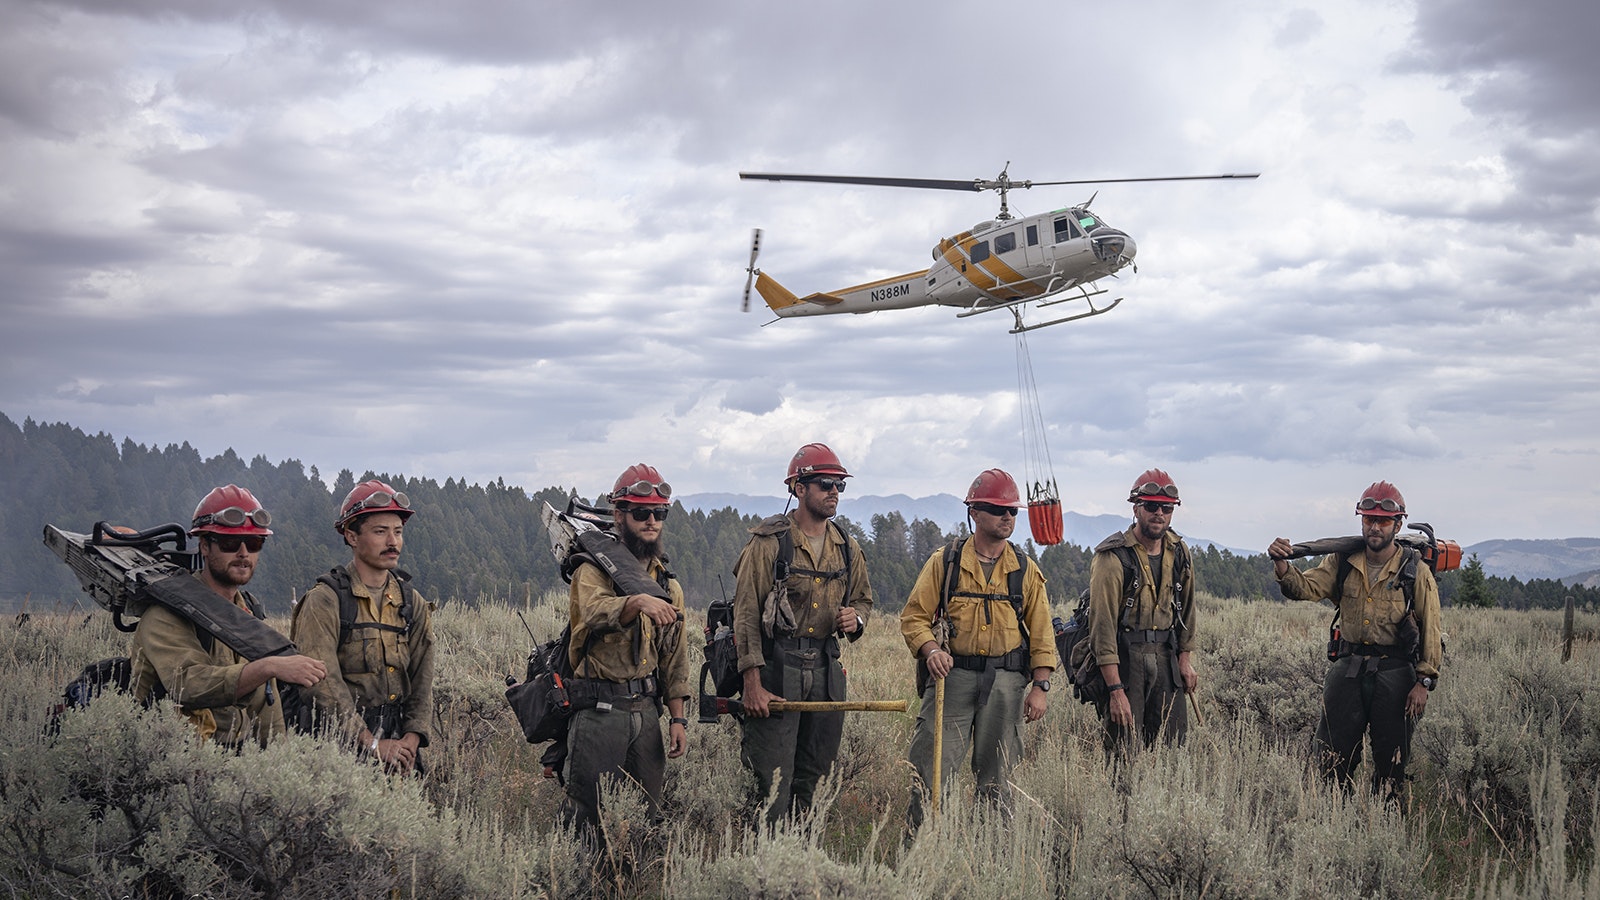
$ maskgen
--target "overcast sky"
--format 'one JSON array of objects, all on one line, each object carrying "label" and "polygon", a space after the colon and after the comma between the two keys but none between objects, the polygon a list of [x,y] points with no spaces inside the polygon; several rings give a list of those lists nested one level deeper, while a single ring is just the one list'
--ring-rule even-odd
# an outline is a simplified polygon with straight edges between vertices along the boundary
[{"label": "overcast sky", "polygon": [[[1353,531],[1353,500],[1378,477],[1400,485],[1414,515],[1465,544],[1491,538],[1600,536],[1600,386],[1594,346],[1600,330],[1600,5],[1585,0],[1274,3],[1159,2],[1112,6],[1071,3],[591,3],[287,0],[241,5],[187,1],[0,3],[0,412],[153,443],[302,461],[330,479],[341,467],[597,492],[633,461],[653,462],[680,492],[778,493],[788,455],[807,440],[831,443],[854,474],[852,493],[960,494],[981,468],[1022,471],[1015,342],[1000,315],[957,320],[948,308],[781,321],[738,310],[752,227],[765,229],[761,267],[801,295],[926,267],[934,243],[996,213],[994,195],[739,181],[739,170],[950,178],[1080,179],[1260,171],[1259,181],[1103,185],[1092,209],[1137,238],[1139,272],[1112,286],[1126,301],[1111,314],[1029,335],[1054,472],[1069,510],[1122,513],[1133,476],[1155,464],[1174,474],[1186,499],[1174,526],[1239,547]],[[1014,192],[1012,208],[1026,215],[1082,202],[1095,186]]]}]

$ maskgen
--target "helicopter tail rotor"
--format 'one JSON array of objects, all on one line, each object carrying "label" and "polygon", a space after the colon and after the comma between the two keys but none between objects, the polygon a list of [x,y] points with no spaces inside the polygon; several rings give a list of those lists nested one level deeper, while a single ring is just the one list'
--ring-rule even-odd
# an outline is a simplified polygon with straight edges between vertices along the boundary
[{"label": "helicopter tail rotor", "polygon": [[747,267],[747,281],[744,289],[741,307],[742,312],[748,312],[750,307],[750,296],[756,272],[755,264],[759,251],[762,233],[760,228],[753,230],[752,240],[749,263]]}]

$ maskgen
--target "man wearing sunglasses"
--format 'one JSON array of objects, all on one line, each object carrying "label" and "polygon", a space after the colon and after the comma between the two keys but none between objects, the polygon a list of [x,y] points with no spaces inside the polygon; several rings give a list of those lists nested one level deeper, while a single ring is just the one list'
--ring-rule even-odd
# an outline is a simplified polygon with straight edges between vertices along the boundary
[{"label": "man wearing sunglasses", "polygon": [[1133,506],[1134,523],[1125,531],[1111,535],[1097,546],[1091,561],[1088,637],[1106,687],[1106,699],[1095,706],[1105,724],[1105,749],[1115,760],[1153,745],[1158,738],[1177,745],[1186,737],[1187,713],[1184,694],[1196,691],[1199,679],[1192,662],[1196,639],[1191,554],[1181,536],[1171,529],[1171,519],[1180,502],[1178,487],[1164,470],[1150,468],[1136,479],[1127,498]]},{"label": "man wearing sunglasses", "polygon": [[[233,747],[251,738],[263,746],[285,728],[276,680],[308,687],[325,678],[326,668],[318,659],[300,655],[276,655],[250,661],[166,606],[154,604],[140,618],[133,642],[132,691],[141,702],[164,695],[173,700],[202,736]],[[260,619],[265,612],[245,589],[270,531],[271,517],[249,491],[231,484],[211,490],[195,509],[189,534],[197,537],[201,566],[194,576],[215,593]]]},{"label": "man wearing sunglasses", "polygon": [[1329,655],[1332,662],[1324,682],[1323,713],[1314,737],[1315,761],[1326,778],[1351,791],[1364,737],[1369,731],[1373,761],[1371,787],[1375,793],[1383,786],[1394,800],[1404,781],[1413,731],[1439,678],[1442,655],[1439,593],[1433,574],[1416,550],[1396,543],[1406,511],[1404,498],[1394,485],[1381,481],[1369,486],[1355,506],[1362,523],[1363,549],[1352,554],[1330,554],[1305,572],[1288,564],[1293,545],[1286,538],[1276,538],[1268,549],[1283,596],[1293,600],[1333,599],[1338,609],[1330,630]]},{"label": "man wearing sunglasses", "polygon": [[[575,708],[567,735],[566,815],[596,839],[601,781],[626,778],[644,789],[653,820],[662,800],[666,759],[682,757],[687,747],[685,705],[690,694],[686,633],[683,627],[684,594],[678,581],[667,569],[660,541],[671,502],[671,488],[655,468],[641,463],[629,467],[618,478],[611,493],[615,533],[629,557],[610,561],[620,567],[634,561],[670,600],[648,593],[626,594],[598,562],[586,558],[572,573],[569,596],[570,656],[575,676],[570,690]],[[663,702],[669,711],[668,748],[664,747],[659,721]]]},{"label": "man wearing sunglasses", "polygon": [[874,599],[859,543],[833,522],[848,473],[834,452],[821,442],[801,446],[790,460],[784,484],[798,506],[791,514],[769,517],[753,529],[735,567],[734,629],[743,681],[742,761],[755,777],[754,804],[776,797],[766,813],[769,823],[809,808],[818,782],[832,767],[842,739],[843,712],[769,713],[770,700],[841,701],[848,699],[838,637],[859,638]]},{"label": "man wearing sunglasses", "polygon": [[410,584],[410,575],[398,568],[406,523],[414,513],[407,495],[376,479],[355,485],[342,502],[334,526],[352,552],[350,563],[324,573],[296,605],[292,618],[291,635],[305,653],[323,660],[331,676],[313,689],[300,726],[331,733],[354,745],[361,756],[375,756],[387,770],[403,774],[421,771],[420,750],[430,743],[433,717],[434,645],[431,633],[431,607]]},{"label": "man wearing sunglasses", "polygon": [[938,679],[945,681],[941,771],[949,774],[942,787],[948,787],[969,746],[978,797],[1008,810],[1010,805],[1009,776],[1022,755],[1021,724],[1039,721],[1046,712],[1051,673],[1058,666],[1043,573],[1010,541],[1022,503],[1016,481],[1002,469],[988,469],[971,483],[965,499],[972,528],[971,536],[932,554],[923,567],[900,616],[901,631],[912,654],[924,662],[929,677],[908,758],[917,774],[907,812],[906,833],[912,835],[921,827],[926,792],[931,789],[934,739],[934,693]]}]

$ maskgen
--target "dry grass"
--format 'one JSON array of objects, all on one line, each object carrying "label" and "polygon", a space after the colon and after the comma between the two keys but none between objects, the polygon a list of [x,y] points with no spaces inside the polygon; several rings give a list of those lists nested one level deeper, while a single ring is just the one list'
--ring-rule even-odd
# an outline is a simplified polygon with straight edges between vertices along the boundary
[{"label": "dry grass", "polygon": [[[177,716],[112,699],[68,717],[60,739],[43,738],[44,714],[60,687],[85,664],[127,647],[104,617],[34,616],[25,626],[0,628],[0,820],[16,824],[0,828],[0,885],[21,896],[204,892],[217,896],[316,896],[343,884],[354,894],[400,896],[1029,897],[1600,896],[1600,875],[1593,863],[1600,759],[1600,649],[1580,642],[1570,663],[1559,663],[1559,613],[1448,610],[1449,646],[1443,682],[1418,730],[1410,798],[1401,809],[1331,791],[1307,773],[1306,750],[1318,713],[1327,609],[1206,599],[1199,656],[1202,716],[1187,747],[1144,754],[1118,779],[1105,769],[1093,714],[1061,691],[1043,723],[1028,727],[1009,814],[972,804],[968,775],[955,773],[962,789],[907,850],[899,838],[911,773],[903,761],[915,714],[850,714],[838,773],[810,819],[769,831],[751,827],[734,723],[691,726],[689,755],[669,764],[665,821],[651,824],[626,785],[611,794],[605,817],[612,853],[594,860],[556,825],[561,791],[538,774],[538,749],[524,743],[502,697],[505,675],[520,672],[531,640],[511,606],[446,607],[434,619],[442,656],[436,693],[440,722],[427,783],[394,782],[311,740],[235,757],[191,745]],[[879,617],[863,640],[844,651],[854,697],[911,698],[912,668],[892,618]],[[564,617],[565,597],[548,597],[523,611],[538,638],[553,636]],[[1600,622],[1586,614],[1579,633],[1600,633]]]}]

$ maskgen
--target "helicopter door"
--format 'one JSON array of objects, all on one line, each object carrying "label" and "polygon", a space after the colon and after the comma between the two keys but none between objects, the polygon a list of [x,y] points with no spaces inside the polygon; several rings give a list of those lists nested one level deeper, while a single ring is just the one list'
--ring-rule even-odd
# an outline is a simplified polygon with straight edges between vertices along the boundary
[{"label": "helicopter door", "polygon": [[1072,214],[1068,212],[1055,216],[1051,223],[1054,241],[1050,248],[1052,259],[1058,272],[1069,273],[1078,270],[1094,261],[1090,242]]},{"label": "helicopter door", "polygon": [[1037,270],[1048,265],[1046,246],[1048,242],[1041,233],[1042,227],[1049,227],[1047,222],[1042,226],[1040,222],[1036,221],[1028,223],[1021,231],[1022,241],[1021,247],[1024,266],[1031,270]]}]

